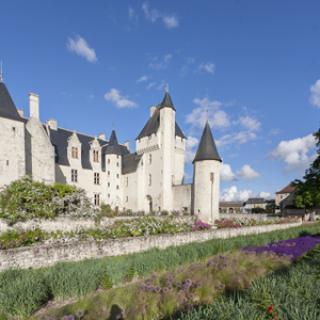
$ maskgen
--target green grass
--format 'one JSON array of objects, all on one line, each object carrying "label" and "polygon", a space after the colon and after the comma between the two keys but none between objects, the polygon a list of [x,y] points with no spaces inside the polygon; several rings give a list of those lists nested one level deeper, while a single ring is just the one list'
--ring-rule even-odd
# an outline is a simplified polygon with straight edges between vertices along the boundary
[{"label": "green grass", "polygon": [[[304,233],[316,234],[320,232],[320,224],[318,223],[257,235],[243,236],[229,239],[213,240],[201,243],[194,243],[177,247],[171,247],[164,250],[155,249],[140,253],[125,256],[111,257],[74,262],[59,263],[52,267],[35,270],[17,270],[0,273],[0,309],[3,313],[28,317],[47,301],[52,298],[56,299],[82,296],[93,292],[105,283],[106,274],[109,283],[118,284],[125,282],[129,275],[133,273],[139,276],[146,276],[155,271],[171,270],[181,265],[198,261],[222,252],[231,251],[249,245],[262,245],[274,241],[296,237]],[[15,303],[24,300],[29,302],[23,303]],[[11,276],[14,271],[16,276]]]},{"label": "green grass", "polygon": [[[187,313],[171,318],[178,320],[221,320],[225,319],[242,320],[271,319],[292,320],[320,320],[320,246],[311,252],[286,271],[275,273],[257,280],[253,282],[251,288],[243,292],[235,292],[228,296],[221,296],[212,304],[195,309]],[[271,314],[267,312],[268,307],[274,305],[274,310]]]}]

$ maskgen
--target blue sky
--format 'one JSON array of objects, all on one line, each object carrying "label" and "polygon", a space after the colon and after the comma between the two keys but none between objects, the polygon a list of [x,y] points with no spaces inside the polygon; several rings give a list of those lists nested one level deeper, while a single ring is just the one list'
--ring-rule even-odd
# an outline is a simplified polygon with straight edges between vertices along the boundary
[{"label": "blue sky", "polygon": [[[129,139],[133,148],[135,138],[147,120],[150,106],[161,101],[164,89],[168,87],[177,111],[177,120],[189,139],[187,158],[191,159],[201,132],[207,109],[219,151],[224,161],[222,189],[223,199],[232,200],[260,194],[272,194],[291,180],[300,177],[315,153],[312,133],[319,128],[320,121],[320,1],[125,1],[30,1],[2,0],[0,15],[0,58],[3,62],[5,81],[18,107],[28,110],[28,91],[40,94],[41,119],[57,118],[59,126],[94,135],[104,132],[109,136],[113,123],[122,142]],[[192,166],[187,164],[187,174],[191,176]]]}]

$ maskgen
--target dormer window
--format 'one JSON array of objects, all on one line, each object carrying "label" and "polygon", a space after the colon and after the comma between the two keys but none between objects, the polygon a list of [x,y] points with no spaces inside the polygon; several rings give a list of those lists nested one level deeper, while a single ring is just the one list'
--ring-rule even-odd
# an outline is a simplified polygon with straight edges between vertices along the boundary
[{"label": "dormer window", "polygon": [[71,150],[71,156],[73,159],[77,159],[79,158],[79,154],[78,149],[77,147],[72,147]]},{"label": "dormer window", "polygon": [[93,162],[94,162],[98,163],[99,161],[99,151],[97,150],[93,150]]}]

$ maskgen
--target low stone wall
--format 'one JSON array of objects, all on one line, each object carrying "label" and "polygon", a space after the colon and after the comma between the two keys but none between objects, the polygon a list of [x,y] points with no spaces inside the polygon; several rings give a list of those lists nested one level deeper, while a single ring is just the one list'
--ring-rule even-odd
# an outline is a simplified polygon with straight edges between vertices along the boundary
[{"label": "low stone wall", "polygon": [[99,241],[90,240],[80,241],[72,241],[64,243],[57,243],[34,245],[29,247],[25,247],[6,250],[0,250],[0,271],[15,267],[24,268],[37,268],[52,265],[60,261],[76,261],[93,258],[99,258],[109,256],[115,256],[144,251],[154,248],[164,249],[171,246],[177,246],[194,242],[202,242],[213,239],[223,239],[230,238],[242,235],[257,234],[278,230],[285,229],[301,225],[301,221],[297,223],[271,225],[226,229],[222,229],[198,232],[176,234],[174,235],[164,235],[145,237],[139,237],[109,240]]}]

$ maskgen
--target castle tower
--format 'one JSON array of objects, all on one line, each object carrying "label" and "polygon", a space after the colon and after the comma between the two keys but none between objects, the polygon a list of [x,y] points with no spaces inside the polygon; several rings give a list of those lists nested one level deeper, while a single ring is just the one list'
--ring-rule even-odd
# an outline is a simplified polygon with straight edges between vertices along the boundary
[{"label": "castle tower", "polygon": [[207,122],[203,131],[197,152],[193,161],[194,168],[193,191],[193,213],[199,217],[203,221],[213,223],[215,219],[219,219],[219,197],[221,160],[216,147],[208,121]]},{"label": "castle tower", "polygon": [[107,177],[107,196],[106,203],[110,205],[114,209],[119,208],[122,202],[122,192],[120,188],[121,184],[121,168],[122,164],[121,149],[120,145],[119,145],[115,130],[112,130],[108,145],[106,147],[105,154],[105,158]]},{"label": "castle tower", "polygon": [[162,180],[161,178],[162,186],[162,209],[170,211],[173,210],[173,192],[172,188],[174,180],[174,173],[175,139],[175,115],[176,111],[170,96],[168,92],[166,92],[162,101],[159,106],[160,116],[161,147],[162,163]]}]

